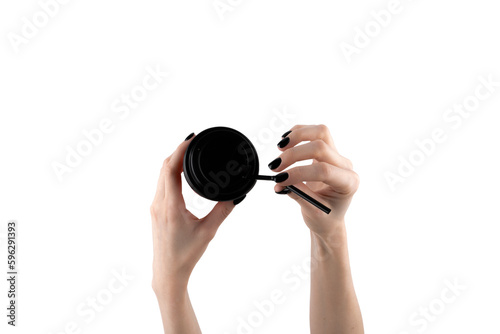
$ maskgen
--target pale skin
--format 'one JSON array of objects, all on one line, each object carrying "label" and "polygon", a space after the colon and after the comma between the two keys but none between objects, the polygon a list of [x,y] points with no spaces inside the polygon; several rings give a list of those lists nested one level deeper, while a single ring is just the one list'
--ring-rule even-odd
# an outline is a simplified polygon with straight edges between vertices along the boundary
[{"label": "pale skin", "polygon": [[[327,126],[321,125],[295,125],[286,137],[290,138],[286,146],[279,148],[281,163],[272,171],[288,173],[288,178],[275,185],[275,191],[280,192],[288,185],[294,185],[332,209],[331,213],[327,215],[291,192],[287,194],[300,205],[303,219],[310,231],[311,239],[311,264],[310,334],[364,334],[362,318],[352,280],[348,253],[344,215],[359,184],[359,176],[353,171],[351,162],[338,153]],[[235,206],[232,201],[218,202],[208,215],[200,219],[196,217],[186,209],[181,190],[182,161],[184,153],[192,138],[179,145],[175,152],[165,160],[159,176],[156,194],[151,207],[154,253],[152,286],[158,300],[165,334],[196,334],[201,333],[187,290],[188,281],[194,267],[201,257],[223,221],[227,218]],[[312,165],[291,167],[295,162],[312,159]]]}]

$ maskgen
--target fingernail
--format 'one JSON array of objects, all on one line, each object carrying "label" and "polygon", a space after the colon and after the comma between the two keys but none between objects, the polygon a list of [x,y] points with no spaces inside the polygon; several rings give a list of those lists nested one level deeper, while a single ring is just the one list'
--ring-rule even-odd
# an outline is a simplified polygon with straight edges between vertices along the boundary
[{"label": "fingernail", "polygon": [[246,195],[243,196],[234,200],[233,203],[235,205],[239,204],[240,203],[245,199]]},{"label": "fingernail", "polygon": [[284,138],[288,136],[292,131],[290,130],[286,132],[282,135],[282,138]]},{"label": "fingernail", "polygon": [[288,137],[286,137],[280,141],[277,145],[279,148],[283,148],[287,146],[290,141],[290,138]]},{"label": "fingernail", "polygon": [[268,167],[272,170],[278,168],[282,161],[282,159],[278,157],[279,158],[277,158],[270,163],[269,162]]},{"label": "fingernail", "polygon": [[288,188],[285,188],[280,191],[275,193],[278,194],[287,194],[291,192]]},{"label": "fingernail", "polygon": [[187,141],[193,137],[194,136],[194,132],[192,133],[186,137],[185,141]]},{"label": "fingernail", "polygon": [[289,174],[286,172],[282,172],[284,173],[277,174],[275,177],[275,182],[278,183],[285,181],[287,178],[288,180]]}]

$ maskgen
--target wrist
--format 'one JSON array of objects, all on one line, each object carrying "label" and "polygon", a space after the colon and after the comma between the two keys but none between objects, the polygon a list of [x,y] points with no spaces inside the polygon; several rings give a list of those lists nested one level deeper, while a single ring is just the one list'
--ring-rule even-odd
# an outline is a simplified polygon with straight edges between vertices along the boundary
[{"label": "wrist", "polygon": [[326,231],[316,232],[311,230],[311,241],[319,247],[321,251],[325,251],[337,249],[346,246],[347,241],[347,237],[345,224],[344,220],[331,223],[331,227]]},{"label": "wrist", "polygon": [[311,256],[318,259],[334,258],[341,259],[345,258],[347,251],[347,235],[344,221],[336,222],[328,232],[320,233],[311,231]]},{"label": "wrist", "polygon": [[162,276],[153,274],[152,287],[153,290],[157,296],[168,294],[166,295],[179,295],[185,293],[187,290],[188,278],[170,277],[163,275]]}]

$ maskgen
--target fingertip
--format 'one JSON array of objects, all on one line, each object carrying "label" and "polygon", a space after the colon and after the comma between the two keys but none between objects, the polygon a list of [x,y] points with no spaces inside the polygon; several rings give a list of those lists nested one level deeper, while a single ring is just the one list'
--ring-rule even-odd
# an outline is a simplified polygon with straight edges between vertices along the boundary
[{"label": "fingertip", "polygon": [[276,191],[276,194],[282,195],[286,195],[290,193],[292,191],[288,188],[286,187],[281,190],[279,191]]},{"label": "fingertip", "polygon": [[233,202],[234,206],[235,206],[241,203],[246,197],[246,195],[243,196],[234,200]]},{"label": "fingertip", "polygon": [[290,137],[286,137],[279,141],[277,145],[279,149],[284,149],[290,142]]},{"label": "fingertip", "polygon": [[283,190],[285,187],[277,184],[274,186],[274,191],[277,193]]},{"label": "fingertip", "polygon": [[176,149],[168,159],[167,163],[165,165],[166,168],[168,164],[169,166],[168,170],[169,170],[171,175],[175,175],[179,174],[180,175],[183,171],[183,162],[185,153],[191,141],[195,137],[195,133],[191,133],[184,141],[180,143]]},{"label": "fingertip", "polygon": [[282,172],[276,175],[275,176],[275,182],[278,183],[282,183],[288,179],[289,179],[289,173],[287,172]]},{"label": "fingertip", "polygon": [[283,158],[279,157],[275,159],[268,164],[268,168],[272,170],[278,170],[280,166],[282,163],[282,159]]},{"label": "fingertip", "polygon": [[189,146],[191,142],[195,137],[195,133],[194,132],[192,133],[186,137],[184,141],[179,144],[178,149],[183,150],[181,151],[186,151],[188,146]]}]

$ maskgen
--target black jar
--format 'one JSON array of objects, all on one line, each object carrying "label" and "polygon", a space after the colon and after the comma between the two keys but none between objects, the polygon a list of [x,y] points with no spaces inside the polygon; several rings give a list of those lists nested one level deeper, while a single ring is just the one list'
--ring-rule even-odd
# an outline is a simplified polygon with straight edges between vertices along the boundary
[{"label": "black jar", "polygon": [[255,148],[248,138],[241,133],[231,128],[225,127],[214,127],[205,130],[198,134],[190,143],[184,155],[183,168],[186,180],[193,190],[201,196],[214,201],[228,201],[237,199],[245,195],[254,187],[259,170],[259,164],[257,152]]}]

